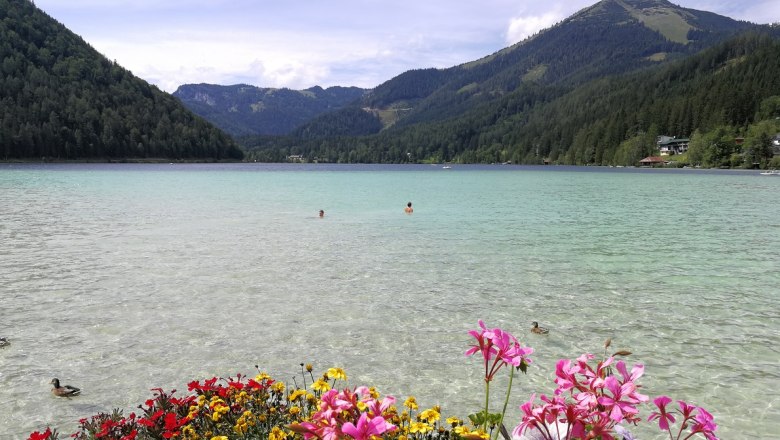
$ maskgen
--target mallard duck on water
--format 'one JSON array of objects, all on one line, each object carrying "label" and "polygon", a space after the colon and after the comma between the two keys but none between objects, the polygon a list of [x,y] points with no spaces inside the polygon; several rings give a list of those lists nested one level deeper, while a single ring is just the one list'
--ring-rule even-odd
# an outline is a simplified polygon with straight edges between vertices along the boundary
[{"label": "mallard duck on water", "polygon": [[68,385],[61,386],[59,379],[55,378],[50,382],[53,386],[51,392],[55,395],[61,397],[70,397],[80,395],[81,389]]},{"label": "mallard duck on water", "polygon": [[532,324],[531,332],[538,334],[548,334],[549,332],[550,331],[546,328],[542,327],[539,326],[538,322],[534,321]]}]

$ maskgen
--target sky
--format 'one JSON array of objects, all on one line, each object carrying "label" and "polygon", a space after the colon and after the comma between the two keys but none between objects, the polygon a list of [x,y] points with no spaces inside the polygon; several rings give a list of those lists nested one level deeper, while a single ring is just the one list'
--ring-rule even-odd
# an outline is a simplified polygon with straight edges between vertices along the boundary
[{"label": "sky", "polygon": [[[424,68],[446,68],[482,58],[559,22],[598,0],[203,0],[35,0],[35,5],[80,36],[110,60],[114,60],[137,76],[171,93],[181,84],[204,83],[227,85],[244,83],[260,87],[303,89],[311,87],[352,86],[372,88],[408,70]],[[675,0],[679,5],[756,23],[780,23],[780,0]]]}]

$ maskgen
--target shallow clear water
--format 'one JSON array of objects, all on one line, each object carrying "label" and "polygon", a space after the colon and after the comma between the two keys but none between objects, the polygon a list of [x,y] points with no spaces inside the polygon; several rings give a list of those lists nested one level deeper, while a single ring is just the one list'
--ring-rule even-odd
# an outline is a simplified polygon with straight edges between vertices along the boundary
[{"label": "shallow clear water", "polygon": [[[613,348],[633,351],[628,361],[645,363],[644,392],[654,397],[663,394],[704,406],[714,414],[722,438],[780,438],[780,370],[780,180],[753,172],[573,168],[388,166],[220,165],[5,165],[0,165],[0,332],[13,343],[0,351],[0,438],[25,438],[30,431],[52,425],[70,434],[80,418],[118,407],[128,412],[151,396],[150,387],[185,390],[189,380],[256,372],[254,364],[281,380],[291,381],[301,362],[313,363],[317,372],[336,365],[347,369],[350,385],[376,385],[383,394],[416,395],[422,406],[442,405],[444,414],[464,417],[481,406],[483,384],[478,360],[462,356],[478,318],[512,332],[536,350],[529,373],[514,381],[512,410],[533,392],[552,393],[555,360],[588,352],[601,353],[604,339],[613,338]],[[83,396],[70,400],[53,398],[48,391],[52,376],[82,388]],[[527,330],[534,319],[552,330],[548,336],[531,335]],[[404,216],[403,207],[411,199],[416,212]]]}]

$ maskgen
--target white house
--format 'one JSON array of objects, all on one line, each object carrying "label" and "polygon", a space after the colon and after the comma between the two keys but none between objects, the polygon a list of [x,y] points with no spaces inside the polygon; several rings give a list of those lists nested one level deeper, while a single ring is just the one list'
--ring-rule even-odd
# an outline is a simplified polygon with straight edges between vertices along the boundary
[{"label": "white house", "polygon": [[658,136],[657,143],[661,156],[669,156],[677,154],[681,154],[687,152],[690,140],[687,138],[679,138],[667,136]]}]

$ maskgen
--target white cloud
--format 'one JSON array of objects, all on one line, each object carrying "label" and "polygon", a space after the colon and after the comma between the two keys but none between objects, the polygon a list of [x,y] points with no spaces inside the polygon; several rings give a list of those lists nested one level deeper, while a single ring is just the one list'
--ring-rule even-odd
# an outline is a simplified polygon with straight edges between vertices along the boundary
[{"label": "white cloud", "polygon": [[[399,0],[392,2],[377,0],[297,0],[293,2],[232,0],[35,0],[38,6],[78,34],[110,59],[114,59],[136,75],[170,92],[183,83],[233,84],[243,82],[262,87],[307,88],[318,84],[324,87],[333,85],[373,87],[407,70],[431,67],[444,68],[479,59],[553,25],[598,0],[485,0],[478,2],[467,0]],[[708,10],[735,18],[765,23],[780,20],[780,3],[776,0],[752,0],[748,6],[738,0],[679,0],[686,7]]]},{"label": "white cloud", "polygon": [[532,15],[516,17],[511,19],[506,34],[506,43],[511,45],[523,40],[528,37],[541,30],[550,27],[556,23],[567,17],[559,11],[551,11],[538,15]]}]

